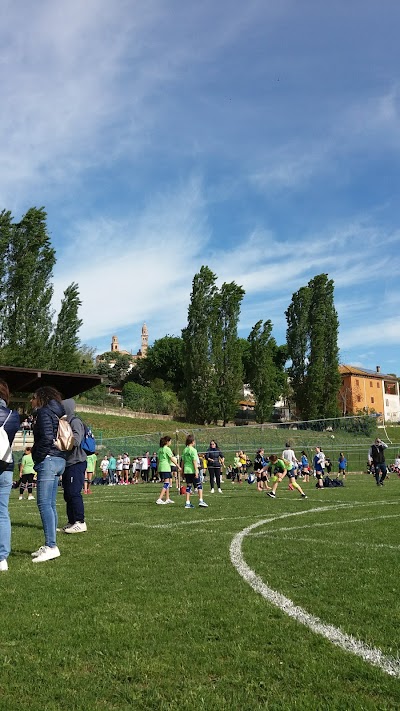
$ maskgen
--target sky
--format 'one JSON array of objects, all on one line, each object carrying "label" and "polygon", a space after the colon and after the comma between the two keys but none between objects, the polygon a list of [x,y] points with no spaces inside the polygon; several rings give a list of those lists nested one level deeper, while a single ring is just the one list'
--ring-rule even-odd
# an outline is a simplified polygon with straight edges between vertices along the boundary
[{"label": "sky", "polygon": [[118,336],[121,349],[138,351],[142,322],[147,322],[150,343],[166,334],[179,335],[185,325],[193,277],[205,264],[217,275],[219,284],[233,280],[245,289],[238,334],[246,338],[256,321],[270,318],[277,343],[285,343],[286,323],[285,312],[295,292],[317,274],[327,273],[335,282],[335,301],[340,323],[340,362],[400,374],[400,45],[398,38],[400,7],[398,0],[358,0],[329,3],[313,0],[182,1],[139,0],[3,0],[0,6],[0,76],[3,96],[0,117],[0,205],[18,220],[31,206],[45,207],[57,261],[54,276],[54,308],[58,310],[65,287],[77,281],[82,302],[80,339],[100,352],[109,349],[112,335]]}]

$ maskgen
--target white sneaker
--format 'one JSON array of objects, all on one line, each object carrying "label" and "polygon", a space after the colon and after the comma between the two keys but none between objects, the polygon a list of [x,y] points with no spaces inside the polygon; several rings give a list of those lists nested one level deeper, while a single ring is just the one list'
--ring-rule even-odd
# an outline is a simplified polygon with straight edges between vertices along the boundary
[{"label": "white sneaker", "polygon": [[212,493],[213,495],[214,491],[214,489],[213,487],[210,491],[210,493]]},{"label": "white sneaker", "polygon": [[175,502],[174,500],[170,499],[166,499],[165,503],[168,504],[174,504]]},{"label": "white sneaker", "polygon": [[208,505],[204,500],[200,500],[199,503],[199,507],[208,507]]},{"label": "white sneaker", "polygon": [[55,530],[58,532],[65,532],[66,529],[72,527],[70,526],[74,525],[68,522],[62,527]]},{"label": "white sneaker", "polygon": [[222,491],[219,487],[218,489],[218,493],[222,493]]},{"label": "white sneaker", "polygon": [[20,495],[19,498],[19,500],[23,500],[23,495]]},{"label": "white sneaker", "polygon": [[68,527],[64,528],[64,533],[69,534],[79,533],[88,531],[87,530],[87,526],[86,522],[75,522],[74,524]]},{"label": "white sneaker", "polygon": [[160,497],[156,502],[156,504],[161,505],[163,505],[167,502],[162,499]]},{"label": "white sneaker", "polygon": [[8,570],[8,566],[7,559],[3,559],[5,560],[0,561],[0,572],[4,572]]},{"label": "white sneaker", "polygon": [[44,545],[39,548],[39,549],[31,553],[32,558],[35,558],[42,554],[45,551],[46,547],[45,545]]},{"label": "white sneaker", "polygon": [[35,497],[32,495],[28,495],[28,500],[34,500]]},{"label": "white sneaker", "polygon": [[54,559],[60,556],[60,552],[57,546],[53,548],[47,546],[43,546],[44,550],[37,556],[32,559],[32,563],[43,562]]}]

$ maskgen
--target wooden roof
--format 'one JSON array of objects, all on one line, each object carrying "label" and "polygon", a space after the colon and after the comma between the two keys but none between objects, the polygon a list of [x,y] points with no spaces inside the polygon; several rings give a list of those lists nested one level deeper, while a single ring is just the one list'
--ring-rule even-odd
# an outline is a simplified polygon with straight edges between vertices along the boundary
[{"label": "wooden roof", "polygon": [[26,393],[32,392],[42,386],[51,386],[59,390],[64,398],[69,398],[80,394],[102,383],[102,378],[100,375],[75,373],[70,373],[37,369],[20,368],[8,366],[0,366],[0,378],[7,382],[11,395],[14,395],[19,392]]}]

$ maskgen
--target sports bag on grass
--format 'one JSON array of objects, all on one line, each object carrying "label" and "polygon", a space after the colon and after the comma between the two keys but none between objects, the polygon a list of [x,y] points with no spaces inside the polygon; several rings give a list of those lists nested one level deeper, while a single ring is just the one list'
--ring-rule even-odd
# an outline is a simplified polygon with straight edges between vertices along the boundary
[{"label": "sports bag on grass", "polygon": [[55,447],[62,451],[71,451],[74,446],[74,441],[72,429],[67,419],[67,415],[65,415],[59,418],[57,434],[56,438],[54,442]]},{"label": "sports bag on grass", "polygon": [[10,412],[7,417],[3,424],[0,428],[0,461],[7,463],[11,463],[13,459],[12,453],[12,449],[9,441],[8,436],[4,428],[4,426],[12,413]]}]

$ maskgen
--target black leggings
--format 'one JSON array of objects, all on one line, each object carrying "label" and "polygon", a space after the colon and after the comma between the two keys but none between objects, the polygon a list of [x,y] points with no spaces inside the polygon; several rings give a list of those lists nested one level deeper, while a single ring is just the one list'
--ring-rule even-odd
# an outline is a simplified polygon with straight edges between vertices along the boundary
[{"label": "black leggings", "polygon": [[24,495],[23,494],[26,487],[28,490],[28,494],[32,495],[34,473],[30,473],[32,474],[25,474],[21,475],[20,486],[20,495]]},{"label": "black leggings", "polygon": [[208,465],[208,469],[210,478],[210,486],[212,490],[214,487],[214,480],[215,478],[217,484],[217,488],[221,488],[221,467],[209,466]]}]

